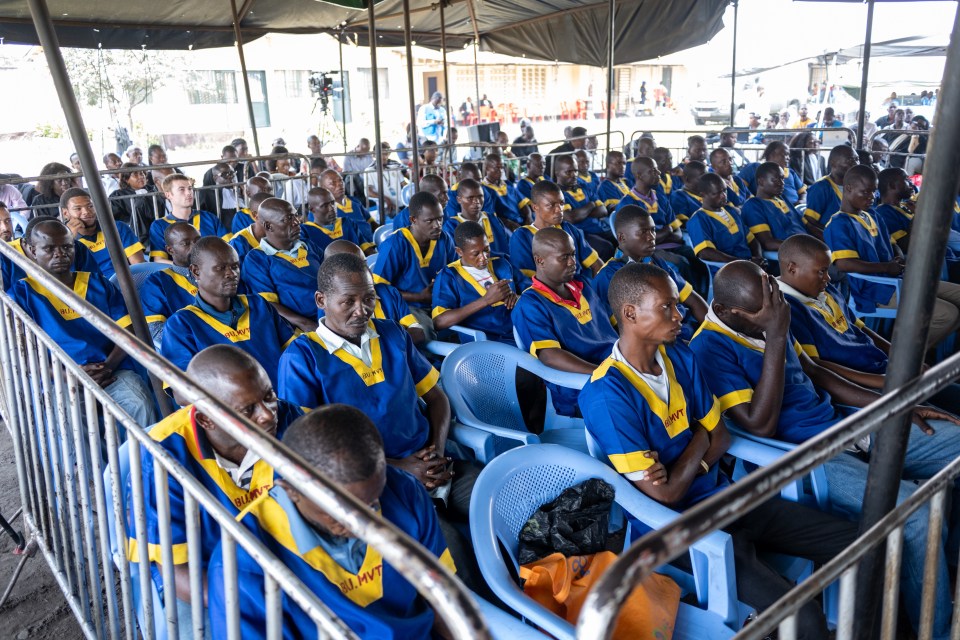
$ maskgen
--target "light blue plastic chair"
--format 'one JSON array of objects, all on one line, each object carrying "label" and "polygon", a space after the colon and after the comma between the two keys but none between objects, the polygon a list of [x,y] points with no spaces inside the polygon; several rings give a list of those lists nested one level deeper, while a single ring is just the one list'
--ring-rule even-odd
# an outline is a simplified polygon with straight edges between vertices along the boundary
[{"label": "light blue plastic chair", "polygon": [[[148,262],[129,265],[130,272],[135,286],[139,294],[142,286],[148,277],[154,273],[168,268],[172,265],[166,263]],[[117,276],[116,273],[109,278],[111,283],[117,285]]]},{"label": "light blue plastic chair", "polygon": [[379,227],[374,231],[373,238],[374,243],[378,246],[380,246],[387,236],[393,233],[392,223],[388,222],[388,223],[383,225]]},{"label": "light blue plastic chair", "polygon": [[441,367],[441,384],[449,399],[457,422],[488,433],[492,440],[491,448],[493,455],[477,460],[482,463],[488,462],[494,455],[523,444],[553,443],[586,452],[585,430],[582,419],[551,417],[552,403],[548,397],[547,404],[548,411],[544,431],[539,436],[529,432],[521,414],[515,383],[517,369],[524,369],[546,381],[560,386],[579,389],[587,382],[589,376],[558,371],[547,366],[532,356],[508,345],[492,341],[483,341],[461,345],[445,359]]},{"label": "light blue plastic chair", "polygon": [[410,200],[414,194],[415,190],[415,186],[413,183],[409,183],[401,188],[398,205],[401,207],[405,207],[409,205]]},{"label": "light blue plastic chair", "polygon": [[379,253],[373,253],[373,254],[366,256],[365,259],[368,266],[372,271],[377,261]]},{"label": "light blue plastic chair", "polygon": [[[882,308],[878,306],[874,311],[867,311],[858,306],[856,298],[851,291],[848,303],[850,308],[856,316],[864,320],[873,319],[877,326],[882,322],[891,320],[896,318],[897,314],[897,308]],[[847,272],[846,276],[851,279],[860,280],[895,287],[897,300],[901,300],[901,288],[902,280],[899,278],[853,273]]]},{"label": "light blue plastic chair", "polygon": [[[549,367],[541,362],[538,358],[534,358],[542,366],[544,371],[553,376],[557,376],[558,383],[537,372],[537,374],[546,381],[558,386],[577,389],[581,389],[589,379],[588,375],[565,372]],[[548,385],[547,392],[548,398],[546,410],[546,423],[555,428],[579,428],[583,426],[582,419],[557,414],[552,399],[552,392]],[[514,326],[513,335],[515,344],[522,353],[527,353]],[[583,446],[578,445],[573,448],[583,451],[587,451]]]},{"label": "light blue plastic chair", "polygon": [[[554,445],[530,445],[506,452],[488,464],[478,478],[473,491],[470,508],[470,528],[475,552],[481,572],[493,592],[509,607],[531,623],[557,638],[573,639],[574,626],[528,598],[517,584],[519,533],[527,519],[542,505],[556,498],[562,491],[587,479],[599,478],[611,484],[616,492],[616,505],[611,522],[616,528],[624,524],[623,511],[653,529],[664,526],[677,517],[675,512],[646,497],[615,471],[584,453]],[[736,600],[732,539],[725,532],[713,532],[695,543],[690,550],[694,573],[693,578],[669,566],[662,568],[662,572],[677,580],[678,584],[697,594],[698,601],[709,605],[702,609],[682,602],[678,613],[674,637],[703,639],[731,637],[747,613]]]}]

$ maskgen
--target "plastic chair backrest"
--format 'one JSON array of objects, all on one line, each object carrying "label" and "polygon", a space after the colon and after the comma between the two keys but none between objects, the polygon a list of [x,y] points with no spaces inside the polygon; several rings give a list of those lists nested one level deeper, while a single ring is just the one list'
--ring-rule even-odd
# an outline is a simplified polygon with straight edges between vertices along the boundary
[{"label": "plastic chair backrest", "polygon": [[377,228],[373,236],[374,243],[378,246],[381,245],[385,238],[393,232],[392,225],[386,224]]},{"label": "plastic chair backrest", "polygon": [[377,252],[365,257],[368,267],[372,269],[375,266],[378,256]]},{"label": "plastic chair backrest", "polygon": [[[465,424],[479,428],[488,424],[524,432],[528,431],[521,414],[514,381],[518,364],[526,358],[536,361],[532,357],[501,343],[486,341],[463,344],[445,359],[441,367],[441,383],[450,400],[454,415]],[[529,360],[524,368],[529,368]]]},{"label": "plastic chair backrest", "polygon": [[410,200],[414,192],[415,185],[411,183],[402,187],[399,197],[399,206],[403,207],[408,206]]},{"label": "plastic chair backrest", "polygon": [[[152,274],[165,269],[170,268],[171,264],[151,262],[145,262],[131,265],[129,266],[132,279],[136,288],[139,293],[142,286],[148,277]],[[117,285],[117,277],[116,273],[110,277],[110,282]]]},{"label": "plastic chair backrest", "polygon": [[11,211],[10,214],[13,225],[14,232],[13,237],[18,238],[22,236],[27,226],[28,222],[24,216],[18,212]]},{"label": "plastic chair backrest", "polygon": [[[852,311],[859,317],[886,318],[897,318],[897,307],[887,308],[882,308],[878,306],[872,311],[866,311],[857,304],[856,298],[851,290],[848,303]],[[871,275],[847,272],[847,277],[851,279],[858,279],[864,281],[896,287],[896,301],[901,300],[901,288],[902,280],[899,278]]]}]

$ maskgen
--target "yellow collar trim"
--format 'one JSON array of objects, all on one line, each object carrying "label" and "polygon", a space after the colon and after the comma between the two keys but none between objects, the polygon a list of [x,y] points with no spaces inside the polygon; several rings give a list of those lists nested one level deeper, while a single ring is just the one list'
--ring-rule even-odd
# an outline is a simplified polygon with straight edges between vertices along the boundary
[{"label": "yellow collar trim", "polygon": [[400,230],[401,235],[409,242],[419,262],[419,267],[424,268],[429,267],[434,252],[438,241],[431,240],[426,255],[422,254],[419,244],[414,238],[412,233],[406,226]]},{"label": "yellow collar trim", "polygon": [[197,287],[187,278],[171,269],[166,269],[162,272],[169,277],[180,287],[189,293],[194,296],[197,294]]},{"label": "yellow collar trim", "polygon": [[233,343],[248,341],[251,337],[250,324],[250,317],[249,306],[246,295],[239,295],[237,296],[245,310],[238,320],[238,322],[236,330],[211,316],[195,305],[189,305],[183,308],[190,311],[223,336]]},{"label": "yellow collar trim", "polygon": [[305,225],[315,227],[332,239],[340,239],[343,235],[343,218],[338,217],[335,221],[333,230],[329,230],[315,222],[307,222]]},{"label": "yellow collar trim", "polygon": [[[45,298],[64,320],[70,321],[82,318],[81,314],[71,307],[33,278],[28,276],[25,280],[32,289]],[[85,300],[88,291],[90,272],[76,272],[73,287],[73,292],[81,298]]]},{"label": "yellow collar trim", "polygon": [[585,295],[581,294],[580,303],[580,308],[578,309],[566,304],[557,303],[546,293],[535,288],[530,288],[554,305],[567,311],[577,320],[579,324],[584,325],[590,323],[593,319],[592,312],[588,301]]},{"label": "yellow collar trim", "polygon": [[876,222],[871,215],[867,212],[862,211],[855,214],[841,211],[840,213],[848,216],[854,220],[867,230],[871,237],[876,237],[879,233],[879,228]]},{"label": "yellow collar trim", "polygon": [[825,297],[826,309],[812,301],[804,301],[805,306],[814,309],[823,316],[829,326],[840,334],[844,333],[848,330],[849,326],[845,316],[839,306],[831,295],[827,294]]},{"label": "yellow collar trim", "polygon": [[[486,289],[466,270],[462,263],[461,259],[447,265],[455,270],[481,297],[486,294]],[[487,270],[495,283],[499,280],[492,267],[492,258],[487,262]],[[500,301],[491,306],[499,306],[505,303]]]},{"label": "yellow collar trim", "polygon": [[96,253],[105,249],[105,239],[102,230],[99,230],[93,240],[89,240],[81,236],[78,236],[78,240],[86,246],[92,253]]},{"label": "yellow collar trim", "polygon": [[730,234],[734,235],[740,232],[740,228],[732,214],[728,211],[714,211],[705,209],[701,209],[705,214],[723,224]]},{"label": "yellow collar trim", "polygon": [[[370,339],[371,357],[371,367],[367,366],[363,361],[348,353],[341,348],[334,351],[333,355],[351,367],[368,387],[385,381],[385,375],[382,364],[382,353],[378,336]],[[325,350],[327,349],[325,342],[314,331],[306,334],[310,339],[318,344]]]}]

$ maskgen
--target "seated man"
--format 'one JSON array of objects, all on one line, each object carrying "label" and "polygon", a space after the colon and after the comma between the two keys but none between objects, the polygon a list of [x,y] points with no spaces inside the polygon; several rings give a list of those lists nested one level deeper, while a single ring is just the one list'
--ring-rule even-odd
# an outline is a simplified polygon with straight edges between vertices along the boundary
[{"label": "seated man", "polygon": [[[437,199],[444,211],[447,218],[451,217],[448,213],[448,200],[450,192],[445,180],[438,175],[426,175],[419,181],[419,190],[433,194]],[[392,220],[392,229],[395,231],[410,225],[409,206],[403,208]],[[454,200],[456,197],[456,192],[454,191]]]},{"label": "seated man", "polygon": [[[238,442],[209,416],[184,401],[185,406],[153,426],[148,433],[174,460],[198,480],[222,506],[235,516],[270,489],[274,482],[274,471],[261,457]],[[266,372],[249,354],[235,347],[221,344],[210,347],[193,357],[186,373],[209,394],[248,419],[266,434],[279,437],[302,412],[297,406],[278,398]],[[128,561],[139,562],[139,543],[146,542],[154,582],[163,594],[161,533],[158,511],[154,458],[144,446],[140,450],[146,514],[146,540],[137,541],[135,533],[133,495],[129,479],[125,493],[128,497],[126,529]],[[185,493],[179,481],[167,476],[167,492],[169,496],[170,534],[174,553],[174,569],[177,611],[181,629],[190,629],[191,594],[187,550],[187,515],[184,504]],[[199,513],[201,575],[205,575],[207,567],[221,539],[219,523],[201,506]],[[205,597],[208,582],[204,580]]]},{"label": "seated man", "polygon": [[[21,238],[13,239],[13,224],[8,207],[0,205],[0,239],[6,242],[21,255],[26,255],[23,246],[23,238],[28,237],[35,226],[43,222],[54,221],[59,221],[55,216],[38,215],[31,219],[24,230]],[[78,272],[83,271],[93,273],[99,273],[99,265],[97,261],[84,244],[74,238],[74,255],[73,270]],[[26,277],[26,273],[18,266],[4,256],[0,256],[0,272],[2,276],[4,289],[11,297],[17,282]]]},{"label": "seated man", "polygon": [[[485,157],[483,165],[484,175],[481,184],[483,190],[493,199],[495,215],[506,228],[512,231],[528,221],[522,216],[519,205],[522,198],[514,185],[502,180],[503,164],[500,154],[490,153]],[[460,184],[465,179],[461,176]],[[458,202],[462,208],[463,202]],[[459,194],[459,187],[456,192]]]},{"label": "seated man", "polygon": [[164,249],[165,245],[163,238],[166,227],[180,220],[190,222],[201,236],[209,236],[226,237],[228,233],[221,224],[218,216],[211,212],[194,210],[194,197],[193,180],[181,174],[173,173],[162,180],[162,190],[171,210],[163,217],[153,222],[150,227],[150,256],[153,261],[171,263],[170,257]]},{"label": "seated man", "polygon": [[670,199],[671,206],[677,219],[685,224],[694,213],[702,207],[702,199],[697,189],[700,179],[706,172],[706,165],[696,160],[683,165],[683,179],[681,188],[674,187]]},{"label": "seated man", "polygon": [[410,203],[410,226],[399,230],[386,238],[380,246],[379,256],[373,268],[375,282],[393,285],[398,289],[430,340],[435,337],[431,318],[433,282],[438,272],[447,264],[456,258],[452,240],[442,231],[443,214],[436,196],[426,192],[419,192],[412,197]]},{"label": "seated man", "polygon": [[[512,313],[512,318],[518,337],[518,346],[543,361],[546,365],[562,371],[589,374],[608,356],[617,336],[606,304],[589,284],[576,276],[576,252],[573,240],[563,229],[550,227],[542,230],[534,236],[532,250],[536,268],[532,286],[523,292]],[[554,405],[559,415],[576,416],[577,391],[549,386],[553,395]]]},{"label": "seated man", "polygon": [[575,159],[571,156],[560,156],[553,161],[556,174],[556,183],[563,190],[564,200],[564,219],[582,231],[587,241],[604,261],[613,257],[615,250],[607,220],[609,213],[600,200],[589,198],[586,192],[579,186]]},{"label": "seated man", "polygon": [[482,209],[484,198],[484,194],[481,184],[468,178],[459,181],[457,191],[457,199],[460,206],[460,214],[446,219],[444,223],[444,231],[452,238],[456,229],[461,222],[470,221],[475,222],[481,225],[485,232],[487,240],[493,253],[506,256],[509,252],[509,235],[503,224],[497,216],[488,216]]},{"label": "seated man", "polygon": [[[908,249],[915,204],[910,200],[914,194],[914,187],[905,171],[899,168],[889,168],[881,171],[878,177],[878,181],[881,204],[875,210],[877,219],[883,222],[890,235],[890,239],[905,253]],[[948,250],[948,256],[952,252]]]},{"label": "seated man", "polygon": [[[222,162],[215,165],[204,177],[203,189],[198,197],[198,204],[201,209],[217,214],[221,220],[224,227],[229,230],[232,226],[232,220],[238,209],[237,195],[233,185],[237,182],[236,172],[229,162]],[[210,184],[206,182],[208,175],[213,180]]]},{"label": "seated man", "polygon": [[536,184],[531,191],[531,206],[534,212],[534,219],[531,224],[516,230],[511,237],[509,254],[511,264],[527,277],[532,278],[537,271],[532,249],[533,239],[538,232],[544,229],[554,227],[562,229],[573,239],[576,253],[576,273],[582,273],[582,269],[588,270],[586,277],[591,277],[598,273],[603,264],[597,253],[587,242],[582,232],[570,222],[564,219],[564,195],[558,184],[545,180]]},{"label": "seated man", "polygon": [[[100,273],[108,279],[114,275],[115,271],[91,198],[85,190],[74,187],[64,191],[60,199],[61,214],[66,225],[75,236],[78,241],[85,245],[98,264]],[[126,223],[115,221],[116,228],[129,264],[137,264],[145,262],[144,249],[133,230]]]},{"label": "seated man", "polygon": [[351,219],[338,216],[334,196],[326,189],[322,187],[314,187],[307,194],[308,216],[310,220],[302,225],[302,229],[306,234],[308,239],[321,251],[334,240],[343,239],[353,243],[361,247],[365,254],[374,253],[376,246],[371,242],[365,242],[361,237],[361,231],[355,222]]},{"label": "seated man", "polygon": [[766,264],[759,244],[743,222],[737,210],[727,206],[727,192],[726,185],[721,177],[711,172],[702,176],[697,186],[704,206],[694,214],[686,225],[697,256],[702,260],[717,262],[729,262],[739,259],[748,259],[760,264]]},{"label": "seated man", "polygon": [[257,295],[237,295],[240,282],[240,263],[235,251],[220,238],[206,237],[196,242],[189,256],[189,270],[197,288],[197,294],[192,302],[174,313],[166,323],[160,353],[174,364],[185,370],[192,357],[213,344],[232,344],[252,355],[266,371],[275,386],[280,354],[294,337],[294,331],[269,303]]},{"label": "seated man", "polygon": [[164,233],[165,248],[173,263],[169,268],[150,274],[139,288],[140,301],[156,350],[159,351],[166,322],[176,312],[188,305],[193,304],[197,294],[197,289],[189,270],[191,250],[200,237],[198,232],[188,222],[178,222],[168,226]]},{"label": "seated man", "polygon": [[511,313],[517,301],[516,280],[513,267],[503,256],[492,256],[484,228],[475,222],[466,221],[458,226],[454,235],[456,250],[459,259],[444,267],[438,274],[433,286],[433,305],[432,315],[435,328],[439,331],[457,324],[483,331],[492,339],[509,344],[514,344]]},{"label": "seated man", "polygon": [[751,195],[749,188],[745,182],[733,173],[733,166],[730,155],[727,149],[723,147],[717,147],[710,154],[710,165],[712,172],[721,177],[726,185],[728,203],[739,210]]},{"label": "seated man", "polygon": [[784,181],[781,167],[773,162],[764,162],[756,171],[757,192],[755,197],[747,200],[741,210],[741,217],[748,229],[755,236],[763,251],[777,251],[783,241],[794,235],[807,233],[801,218],[794,208],[782,199]]},{"label": "seated man", "polygon": [[615,231],[623,257],[609,261],[594,279],[594,286],[601,300],[607,301],[610,282],[616,273],[626,265],[634,262],[652,264],[666,271],[677,287],[680,302],[678,308],[683,318],[683,332],[680,337],[687,341],[692,337],[694,328],[706,317],[707,303],[675,269],[672,264],[655,255],[656,244],[654,223],[649,213],[639,207],[628,205],[618,212],[615,222]]},{"label": "seated man", "polygon": [[[884,223],[876,219],[869,211],[872,206],[877,188],[877,177],[869,166],[855,166],[846,172],[843,185],[844,189],[840,209],[830,219],[824,231],[824,240],[832,251],[835,266],[841,273],[859,273],[899,278],[905,269],[905,261],[899,247],[893,243]],[[927,345],[929,350],[960,327],[960,285],[940,281],[937,286],[937,297],[930,323]],[[895,308],[899,304],[894,286],[863,281],[855,278],[849,278],[850,289],[860,307],[868,313],[876,307]]]},{"label": "seated man", "polygon": [[[731,482],[717,465],[731,441],[721,417],[721,407],[704,378],[708,364],[698,363],[690,349],[677,340],[681,324],[678,291],[667,273],[652,265],[632,264],[621,269],[610,282],[610,298],[621,332],[610,357],[601,364],[581,393],[579,403],[588,430],[616,470],[648,496],[672,508],[684,510],[723,490]],[[783,553],[825,563],[852,543],[858,532],[855,524],[776,497],[762,504],[724,528],[732,536],[738,598],[761,612],[793,587],[758,552]],[[798,613],[797,638],[829,638],[822,610],[816,600],[806,604]],[[666,477],[655,472],[654,465],[667,467]]]},{"label": "seated man", "polygon": [[653,152],[652,158],[656,164],[661,176],[658,188],[667,198],[672,198],[673,191],[678,191],[683,188],[684,182],[682,175],[675,175],[676,169],[674,165],[671,151],[665,147],[656,147]]},{"label": "seated man", "polygon": [[600,179],[596,173],[590,169],[590,156],[585,149],[579,149],[572,154],[576,164],[577,176],[577,183],[587,196],[588,200],[599,200],[598,192]]},{"label": "seated man", "polygon": [[262,225],[259,221],[258,216],[260,205],[266,200],[273,197],[269,192],[259,192],[248,199],[248,206],[246,210],[250,215],[252,220],[250,225],[236,232],[226,240],[233,247],[242,263],[247,254],[258,248],[265,235]]},{"label": "seated man", "polygon": [[300,219],[293,205],[277,198],[269,198],[262,203],[258,212],[258,222],[262,225],[265,235],[257,248],[249,252],[244,260],[241,273],[243,281],[251,293],[259,295],[272,304],[279,314],[295,327],[305,331],[312,331],[316,326],[316,310],[310,299],[315,289],[316,275],[322,260],[322,254],[311,242],[302,239]]},{"label": "seated man", "polygon": [[[415,589],[390,565],[383,562],[380,552],[368,545],[284,480],[278,478],[268,500],[257,508],[257,533],[263,542],[334,614],[360,637],[367,639],[392,639],[449,637],[441,620]],[[312,412],[291,424],[282,441],[303,457],[306,463],[337,483],[438,558],[452,573],[456,570],[430,497],[414,477],[386,463],[383,439],[369,418],[359,409],[335,403]],[[239,546],[237,550],[238,593],[232,605],[240,612],[240,634],[246,640],[267,638],[267,618],[264,574],[260,564]],[[218,550],[209,568],[210,615],[214,637],[226,637],[228,627],[222,556]],[[316,624],[291,598],[283,598],[281,620],[283,637],[317,637]]]},{"label": "seated man", "polygon": [[[714,278],[714,300],[708,316],[690,344],[710,388],[719,401],[719,408],[740,427],[757,436],[801,444],[836,424],[846,415],[832,403],[862,408],[878,398],[879,394],[859,386],[810,360],[790,334],[790,309],[775,280],[750,262],[738,261],[723,267]],[[960,455],[960,430],[955,426],[956,418],[926,407],[915,407],[913,414],[915,425],[911,431],[898,501],[902,501],[917,488],[912,481],[930,478],[948,462]],[[871,447],[867,438],[857,443],[855,452],[842,454],[825,463],[832,509],[855,517],[859,516],[867,478],[867,465],[863,460]],[[911,621],[915,627],[919,621],[928,512],[924,508],[910,516],[904,529],[902,589]],[[941,549],[937,569],[935,637],[947,637],[950,614],[950,599],[945,557]]]},{"label": "seated man", "polygon": [[756,173],[762,163],[770,162],[780,166],[784,180],[784,186],[782,197],[790,207],[795,207],[800,200],[806,197],[807,188],[798,174],[789,168],[789,148],[785,142],[779,140],[775,140],[766,145],[759,162],[750,163],[744,166],[737,175],[746,182],[752,193],[757,194],[758,189]]},{"label": "seated man", "polygon": [[[448,192],[448,200],[444,210],[445,217],[451,217],[460,213],[460,206],[456,199],[456,194],[459,186],[459,182],[452,184]],[[458,172],[458,179],[463,180],[469,178],[481,183],[481,173],[479,168],[474,162],[463,162]],[[484,191],[485,197],[482,209],[489,215],[496,215],[494,194],[490,190],[485,188]],[[395,229],[400,227],[395,224]]]},{"label": "seated man", "polygon": [[859,161],[857,153],[850,147],[846,145],[840,145],[832,149],[828,157],[829,174],[825,176],[810,186],[807,192],[806,208],[803,217],[809,232],[823,240],[823,230],[833,214],[839,210],[843,194],[842,190],[845,176],[848,170],[857,165]]},{"label": "seated man", "polygon": [[599,183],[597,190],[597,199],[603,202],[608,211],[613,209],[619,204],[620,200],[630,192],[631,187],[624,178],[625,165],[626,161],[623,153],[619,151],[611,151],[607,153],[605,179]]},{"label": "seated man", "polygon": [[[376,319],[391,320],[397,323],[406,330],[415,344],[419,346],[426,342],[425,332],[402,297],[399,291],[391,285],[383,283],[375,283],[374,287],[377,298],[373,316]],[[344,240],[334,240],[324,251],[324,260],[334,255],[345,253],[357,256],[365,259],[363,252],[357,245]],[[322,318],[325,314],[323,309],[318,309],[318,319]]]},{"label": "seated man", "polygon": [[532,220],[534,216],[531,204],[531,191],[534,186],[541,181],[545,180],[544,173],[544,160],[542,154],[534,152],[527,157],[526,172],[518,182],[517,187],[521,197],[519,205],[520,210],[525,219]]},{"label": "seated man", "polygon": [[338,216],[350,219],[358,225],[363,242],[372,242],[372,232],[378,226],[376,221],[360,201],[355,198],[346,195],[344,182],[341,176],[336,170],[329,169],[320,174],[319,181],[319,186],[328,190],[335,198]]},{"label": "seated man", "polygon": [[234,216],[231,225],[231,233],[236,234],[248,227],[255,221],[256,215],[256,211],[251,208],[253,198],[262,193],[266,195],[260,200],[273,196],[273,189],[271,184],[268,179],[262,176],[255,176],[246,181],[244,188],[246,207],[239,209]]},{"label": "seated man", "polygon": [[[15,284],[12,296],[19,306],[98,384],[141,426],[150,425],[156,418],[154,397],[141,376],[135,370],[133,360],[86,320],[84,311],[74,309],[32,277],[27,276]],[[100,273],[74,271],[74,238],[68,228],[52,217],[27,228],[29,232],[21,238],[25,255],[51,276],[122,326],[127,327],[131,321],[121,292]]]}]

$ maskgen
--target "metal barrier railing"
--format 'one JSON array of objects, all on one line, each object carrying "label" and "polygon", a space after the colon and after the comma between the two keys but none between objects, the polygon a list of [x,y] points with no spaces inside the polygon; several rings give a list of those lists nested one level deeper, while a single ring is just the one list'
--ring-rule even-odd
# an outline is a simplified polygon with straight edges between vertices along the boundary
[{"label": "metal barrier railing", "polygon": [[[178,621],[171,540],[168,477],[178,481],[184,489],[193,637],[203,637],[204,620],[198,512],[202,508],[220,524],[228,618],[228,640],[240,639],[237,587],[236,547],[237,543],[264,569],[268,638],[281,638],[281,594],[288,594],[317,624],[320,637],[354,638],[354,634],[202,486],[141,428],[66,353],[5,294],[0,294],[0,362],[4,376],[0,409],[13,438],[24,518],[32,547],[39,548],[87,638],[136,638],[133,586],[124,542],[115,570],[110,538],[111,527],[118,539],[126,539],[120,453],[121,428],[126,430],[136,539],[139,552],[142,636],[152,640],[157,612],[153,610],[144,506],[146,488],[142,483],[139,452],[143,446],[155,459],[157,513],[159,518],[165,617],[168,637],[177,637]],[[374,548],[425,597],[455,637],[486,638],[490,637],[470,593],[427,551],[336,484],[306,465],[295,453],[208,394],[189,377],[5,243],[0,243],[0,257],[10,260],[71,307],[81,311],[87,321],[158,378],[165,380],[184,402],[193,404],[240,444],[254,451],[301,493]],[[108,496],[102,470],[108,469],[112,491]],[[112,506],[113,520],[108,522],[108,500]]]}]

